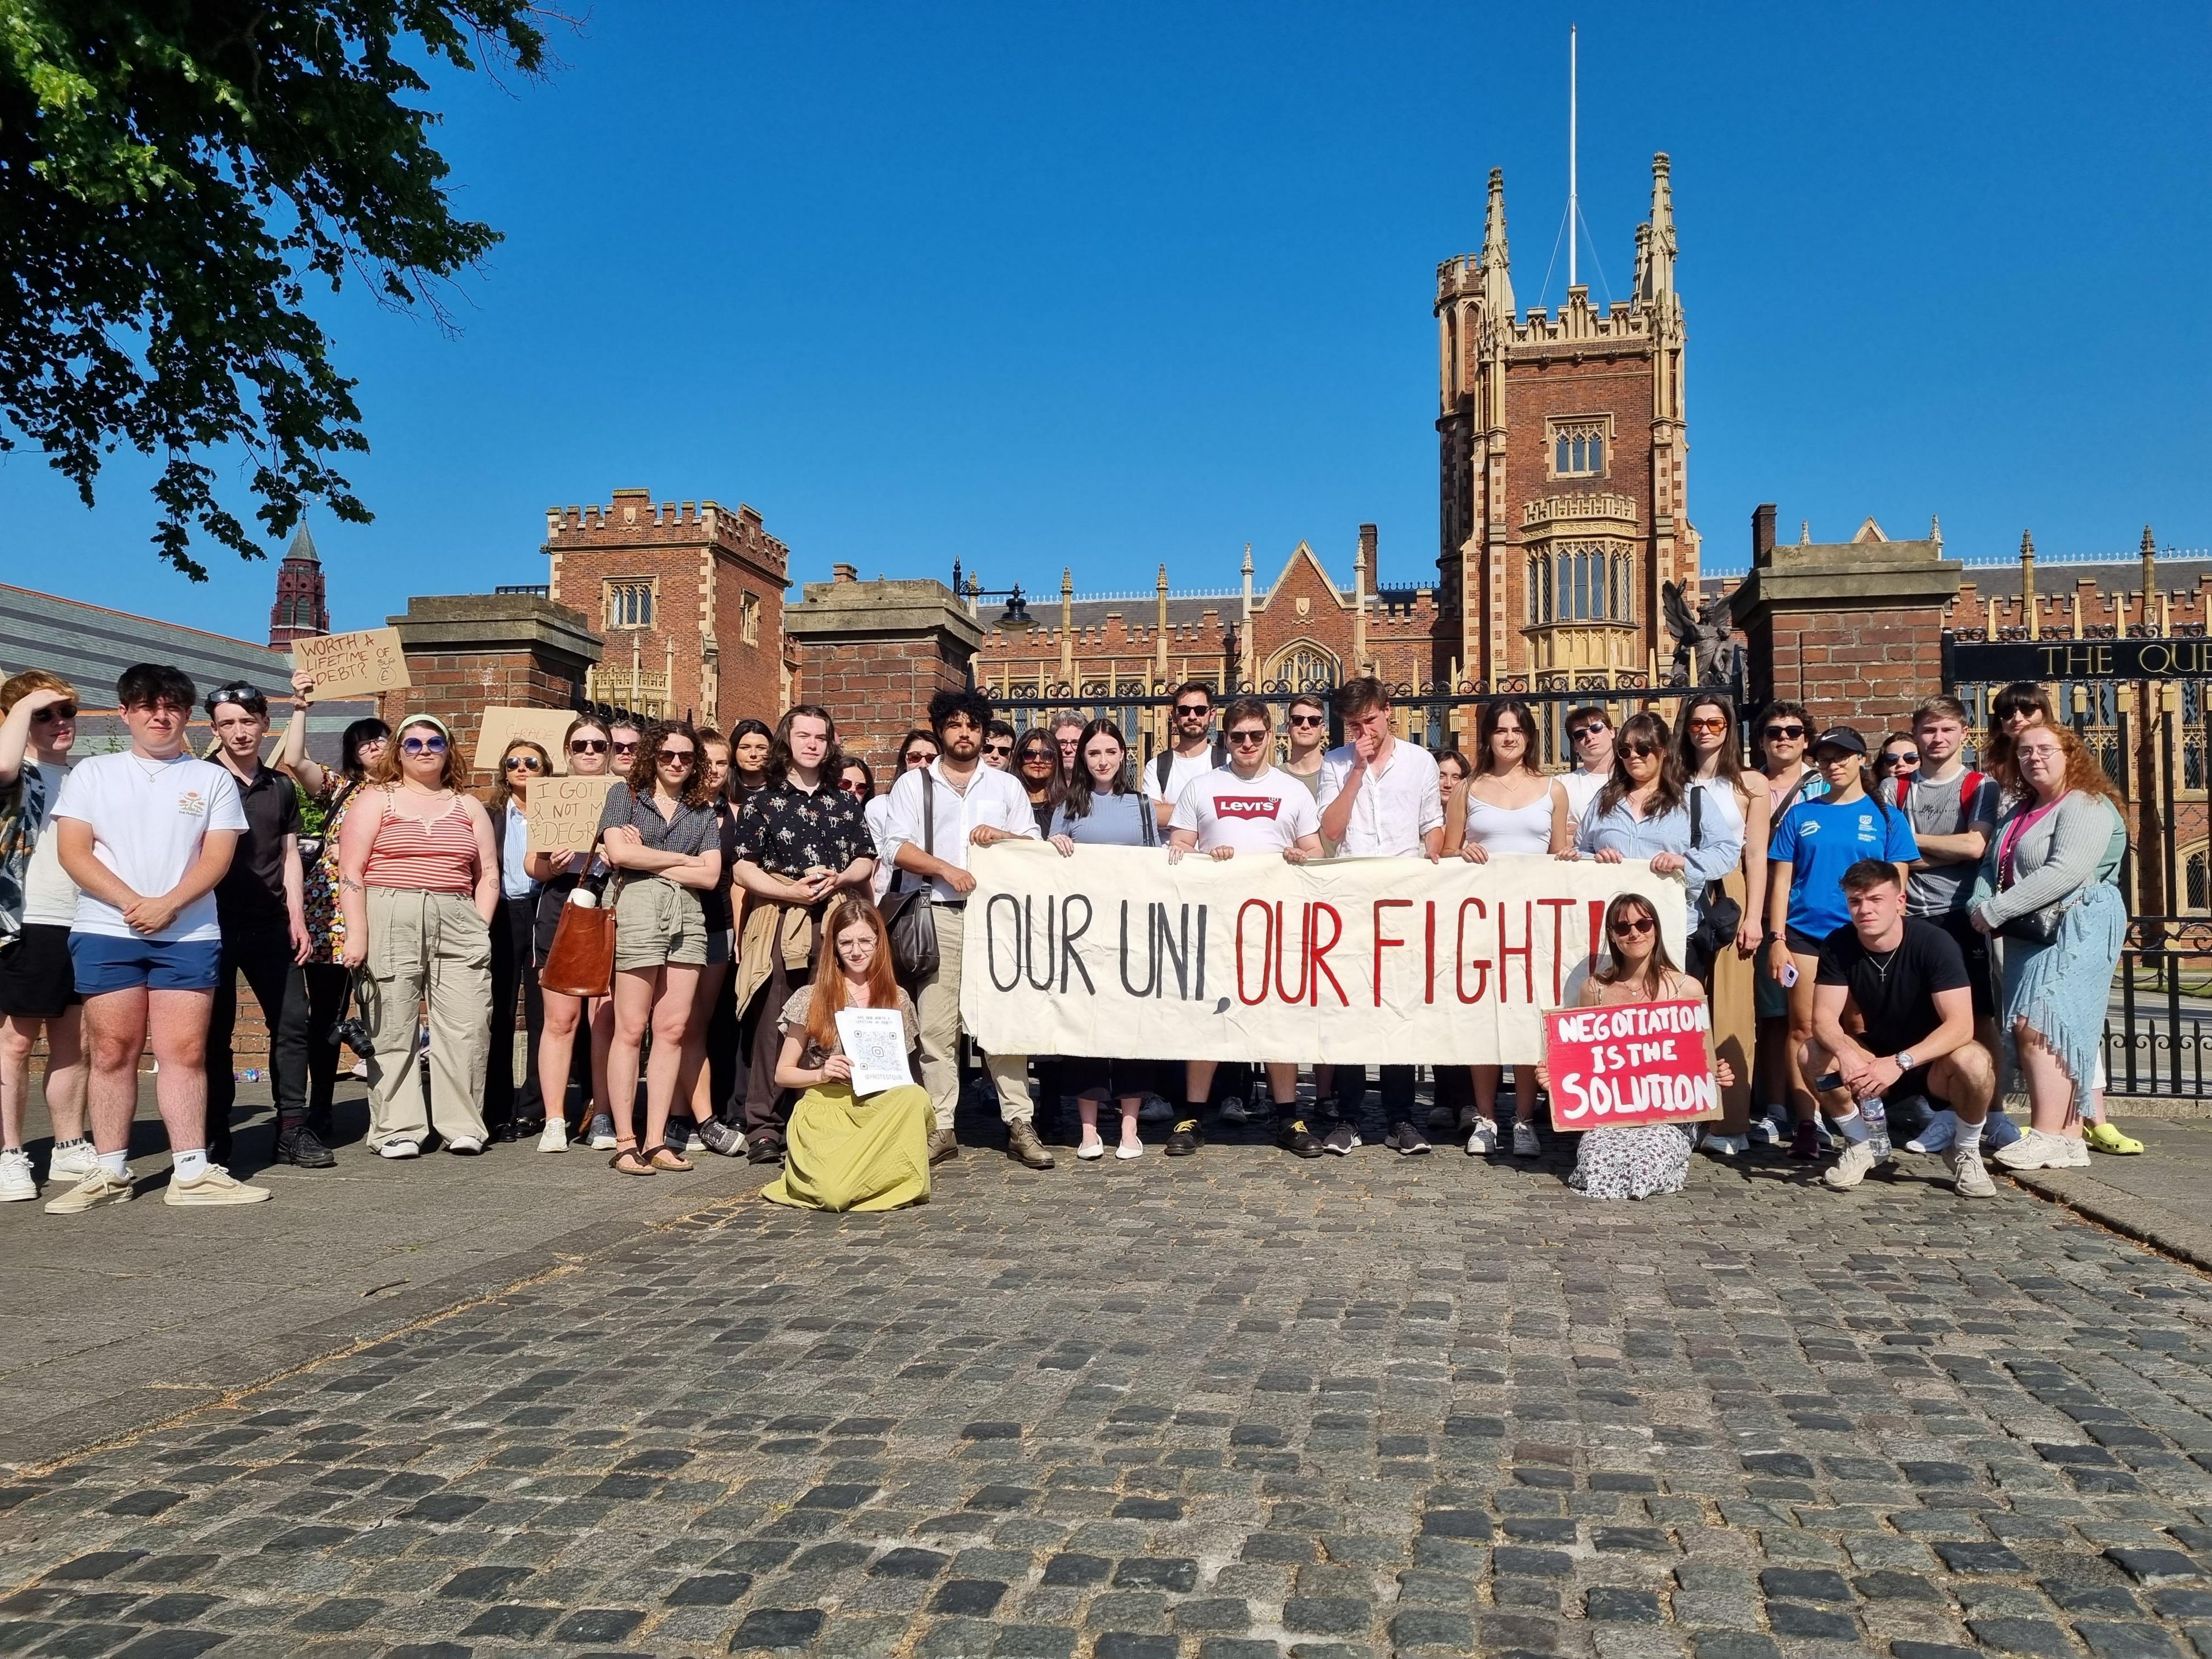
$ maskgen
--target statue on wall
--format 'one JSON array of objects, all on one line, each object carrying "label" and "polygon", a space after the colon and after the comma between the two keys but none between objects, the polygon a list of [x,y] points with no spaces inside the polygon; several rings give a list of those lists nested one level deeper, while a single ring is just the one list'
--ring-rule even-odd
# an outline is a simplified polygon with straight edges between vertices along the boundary
[{"label": "statue on wall", "polygon": [[1701,685],[1727,685],[1736,678],[1741,647],[1735,640],[1728,597],[1721,594],[1694,606],[1685,585],[1668,581],[1662,585],[1666,619],[1676,641],[1672,670],[1675,679]]}]

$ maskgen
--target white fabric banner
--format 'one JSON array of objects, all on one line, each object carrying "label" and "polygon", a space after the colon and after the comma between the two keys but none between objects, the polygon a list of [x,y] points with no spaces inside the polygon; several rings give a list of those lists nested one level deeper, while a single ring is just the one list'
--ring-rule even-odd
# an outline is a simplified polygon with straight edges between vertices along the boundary
[{"label": "white fabric banner", "polygon": [[1670,959],[1681,963],[1686,922],[1685,886],[1641,860],[1608,864],[1515,854],[1474,866],[1458,859],[1340,859],[1291,866],[1274,854],[1243,854],[1219,863],[1195,852],[1172,866],[1158,849],[1080,847],[1066,858],[1044,843],[1019,840],[971,852],[977,885],[965,907],[962,1018],[986,1052],[1110,1057],[1403,1064],[1534,1063],[1544,1058],[1543,1011],[1573,1002],[1596,947],[1605,905],[1616,893],[1633,890],[1653,900]]}]

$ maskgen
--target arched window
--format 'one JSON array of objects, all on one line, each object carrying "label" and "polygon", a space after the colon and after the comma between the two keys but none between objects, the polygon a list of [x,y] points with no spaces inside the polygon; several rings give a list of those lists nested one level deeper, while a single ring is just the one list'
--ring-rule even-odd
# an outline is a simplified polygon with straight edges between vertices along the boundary
[{"label": "arched window", "polygon": [[1275,655],[1262,675],[1265,681],[1285,683],[1295,688],[1332,686],[1336,683],[1340,666],[1335,656],[1310,639],[1293,641]]}]

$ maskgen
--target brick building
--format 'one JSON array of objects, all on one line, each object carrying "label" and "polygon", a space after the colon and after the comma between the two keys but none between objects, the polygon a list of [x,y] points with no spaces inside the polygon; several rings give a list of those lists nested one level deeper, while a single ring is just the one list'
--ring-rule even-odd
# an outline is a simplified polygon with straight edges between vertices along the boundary
[{"label": "brick building", "polygon": [[270,647],[284,647],[295,639],[324,635],[331,632],[324,572],[313,539],[304,522],[296,532],[276,573],[276,592],[270,612],[269,641]]},{"label": "brick building", "polygon": [[611,505],[548,509],[544,550],[549,556],[548,597],[584,617],[605,643],[586,683],[586,696],[651,714],[684,714],[722,730],[742,716],[772,719],[787,702],[790,666],[786,658],[783,618],[789,549],[764,530],[761,515],[749,505],[728,510],[709,501],[653,504],[646,489],[616,489]]}]

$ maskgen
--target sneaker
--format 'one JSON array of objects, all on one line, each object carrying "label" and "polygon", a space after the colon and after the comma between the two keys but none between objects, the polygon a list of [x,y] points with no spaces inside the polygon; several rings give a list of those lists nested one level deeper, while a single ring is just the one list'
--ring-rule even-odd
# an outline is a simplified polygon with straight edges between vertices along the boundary
[{"label": "sneaker", "polygon": [[1747,1154],[1752,1139],[1748,1134],[1733,1135],[1715,1133],[1705,1134],[1701,1143],[1701,1149],[1711,1155],[1719,1158],[1735,1158]]},{"label": "sneaker", "polygon": [[1824,1183],[1832,1190],[1849,1190],[1859,1185],[1878,1161],[1870,1141],[1847,1142],[1837,1161],[1822,1176]]},{"label": "sneaker", "polygon": [[1405,1121],[1393,1127],[1385,1137],[1384,1145],[1406,1156],[1426,1155],[1432,1148],[1425,1133],[1410,1121]]},{"label": "sneaker", "polygon": [[1162,1097],[1148,1093],[1143,1097],[1139,1114],[1139,1122],[1171,1122],[1176,1117],[1177,1109]]},{"label": "sneaker", "polygon": [[467,1133],[452,1137],[447,1143],[447,1149],[453,1155],[471,1156],[480,1154],[483,1149],[484,1142],[477,1137]]},{"label": "sneaker", "polygon": [[1985,1168],[1978,1148],[1954,1148],[1945,1158],[1957,1193],[1963,1197],[1992,1197],[1996,1189]]},{"label": "sneaker", "polygon": [[103,1204],[128,1202],[134,1195],[132,1184],[128,1179],[118,1180],[96,1165],[93,1172],[78,1182],[71,1188],[45,1206],[46,1213],[68,1214],[79,1212]]},{"label": "sneaker", "polygon": [[1821,1155],[1821,1138],[1818,1127],[1809,1121],[1801,1121],[1795,1125],[1790,1146],[1790,1157],[1794,1160],[1801,1162],[1816,1161]]},{"label": "sneaker", "polygon": [[1016,1121],[1007,1127],[1007,1154],[1010,1159],[1021,1163],[1029,1169],[1039,1170],[1050,1170],[1056,1166],[1054,1157],[1042,1144],[1036,1135],[1033,1123],[1027,1121]]},{"label": "sneaker", "polygon": [[310,1127],[303,1122],[286,1126],[281,1130],[276,1143],[274,1157],[276,1162],[305,1169],[323,1169],[334,1167],[337,1160],[329,1148]]},{"label": "sneaker", "polygon": [[1279,1131],[1277,1139],[1279,1146],[1303,1158],[1317,1158],[1322,1156],[1324,1149],[1322,1140],[1311,1133],[1304,1120],[1294,1119],[1286,1121]]},{"label": "sneaker", "polygon": [[1465,1146],[1467,1155],[1489,1157],[1495,1156],[1498,1150],[1498,1134],[1496,1122],[1488,1117],[1476,1117],[1472,1123]]},{"label": "sneaker", "polygon": [[597,1114],[591,1118],[586,1139],[590,1148],[595,1151],[611,1151],[617,1146],[617,1141],[611,1116],[606,1114]]},{"label": "sneaker", "polygon": [[736,1157],[744,1150],[743,1136],[717,1118],[710,1118],[694,1125],[693,1134],[697,1143],[718,1156]]},{"label": "sneaker", "polygon": [[379,1156],[386,1159],[398,1160],[415,1158],[420,1155],[420,1144],[413,1139],[396,1139],[384,1144],[379,1150]]},{"label": "sneaker", "polygon": [[568,1126],[565,1118],[554,1118],[549,1117],[538,1137],[537,1150],[543,1153],[565,1153],[568,1141]]},{"label": "sneaker", "polygon": [[2139,1155],[2144,1151],[2143,1143],[2118,1131],[2110,1121],[2100,1121],[2089,1127],[2085,1136],[2086,1144],[2093,1150],[2109,1154],[2124,1156]]},{"label": "sneaker", "polygon": [[1244,1125],[1252,1121],[1252,1115],[1243,1097],[1232,1096],[1224,1097],[1219,1107],[1219,1115],[1224,1122],[1237,1125]]},{"label": "sneaker", "polygon": [[[1905,1149],[1912,1152],[1928,1154],[1947,1152],[1954,1144],[1958,1123],[1955,1113],[1947,1109],[1936,1112],[1915,1136],[1905,1142]],[[1984,1123],[1984,1144],[1995,1148],[1989,1139],[1989,1125]],[[1992,1114],[1990,1121],[1994,1122],[1996,1115]]]},{"label": "sneaker", "polygon": [[1518,1158],[1535,1158],[1541,1156],[1542,1147],[1534,1122],[1516,1120],[1513,1128],[1512,1139],[1512,1154]]},{"label": "sneaker", "polygon": [[1754,1145],[1772,1148],[1784,1146],[1790,1139],[1791,1128],[1781,1108],[1769,1107],[1761,1109],[1750,1123],[1747,1139]]},{"label": "sneaker", "polygon": [[2051,1134],[2031,1127],[2017,1140],[1992,1153],[1995,1163],[2014,1171],[2086,1167],[2089,1161],[2087,1144],[2082,1140]]},{"label": "sneaker", "polygon": [[74,1140],[57,1143],[51,1154],[48,1173],[49,1179],[74,1182],[81,1180],[99,1167],[96,1151],[90,1139],[81,1138]]},{"label": "sneaker", "polygon": [[1322,1138],[1322,1145],[1324,1151],[1331,1154],[1341,1156],[1364,1144],[1357,1133],[1348,1123],[1340,1121],[1330,1127]]},{"label": "sneaker", "polygon": [[1163,1150],[1165,1155],[1170,1157],[1186,1157],[1196,1153],[1205,1143],[1200,1130],[1198,1119],[1194,1116],[1178,1121],[1165,1142]]},{"label": "sneaker", "polygon": [[27,1152],[18,1146],[0,1150],[0,1202],[27,1201],[36,1198],[39,1188]]},{"label": "sneaker", "polygon": [[960,1149],[954,1133],[950,1127],[932,1129],[927,1144],[928,1161],[932,1167],[957,1158]]},{"label": "sneaker", "polygon": [[172,1179],[164,1191],[164,1200],[167,1205],[183,1206],[205,1206],[245,1205],[265,1201],[274,1196],[269,1188],[249,1185],[235,1179],[221,1165],[210,1162],[195,1181],[185,1182]]},{"label": "sneaker", "polygon": [[1992,1152],[2016,1143],[2024,1133],[2016,1122],[2000,1108],[1992,1107],[1985,1118],[1983,1141],[1984,1151]]}]

